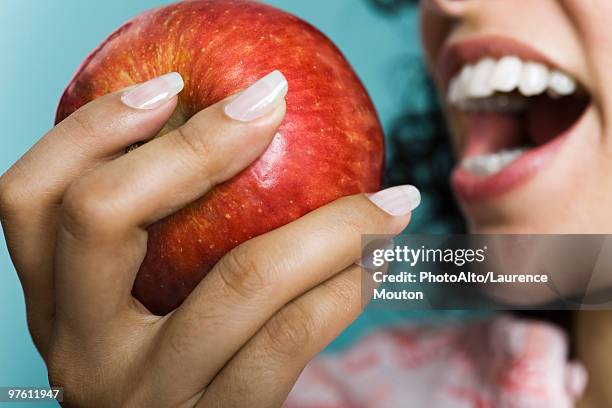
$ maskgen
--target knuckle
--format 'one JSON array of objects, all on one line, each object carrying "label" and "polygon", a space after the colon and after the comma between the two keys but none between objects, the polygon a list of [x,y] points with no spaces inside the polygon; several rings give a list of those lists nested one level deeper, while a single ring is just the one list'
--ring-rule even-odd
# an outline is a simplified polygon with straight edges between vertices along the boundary
[{"label": "knuckle", "polygon": [[7,174],[0,177],[0,216],[4,217],[7,214],[15,211],[15,209],[19,208],[21,203],[25,201],[25,193],[21,183],[15,180],[11,180]]},{"label": "knuckle", "polygon": [[87,236],[101,233],[110,228],[117,219],[117,214],[113,211],[108,199],[104,197],[96,191],[85,186],[87,183],[83,181],[78,181],[69,187],[63,198],[61,208],[61,225],[74,235],[83,236]]},{"label": "knuckle", "polygon": [[186,160],[190,163],[200,167],[204,162],[203,158],[215,157],[212,154],[212,148],[209,142],[208,138],[202,137],[203,132],[199,130],[192,125],[187,124],[176,129],[176,133],[174,140],[180,149],[186,153]]},{"label": "knuckle", "polygon": [[367,215],[355,210],[355,209],[360,207],[354,205],[352,200],[348,202],[351,197],[343,199],[347,201],[346,206],[335,214],[336,225],[343,232],[362,234],[366,232],[365,222],[368,218],[363,215]]},{"label": "knuckle", "polygon": [[338,209],[336,217],[339,221],[338,225],[342,225],[343,230],[349,230],[350,232],[362,234],[385,233],[391,223],[396,218],[381,211],[362,194],[360,194],[341,198],[336,202]]},{"label": "knuckle", "polygon": [[50,351],[46,362],[48,373],[48,378],[51,385],[58,386],[64,386],[69,383],[71,383],[70,378],[74,379],[76,376],[72,372],[68,363],[65,358],[61,357],[62,352],[58,352],[58,347],[53,347]]},{"label": "knuckle", "polygon": [[[327,292],[329,301],[328,307],[335,308],[342,307],[350,309],[355,300],[359,301],[361,292],[360,280],[353,279],[351,275],[342,274],[333,279],[323,283],[323,285]],[[357,279],[360,279],[360,275],[357,275]]]},{"label": "knuckle", "polygon": [[80,364],[76,364],[74,360],[74,356],[69,352],[67,348],[61,345],[56,345],[51,348],[48,356],[46,360],[49,384],[56,387],[63,387],[66,393],[70,395],[70,399],[74,401],[82,400],[83,397],[77,390],[85,386],[82,383],[84,378],[88,378],[88,375]]},{"label": "knuckle", "polygon": [[96,134],[94,126],[95,118],[94,119],[86,105],[72,113],[61,125],[62,129],[67,133],[73,134],[77,134],[81,137],[90,138],[95,138]]},{"label": "knuckle", "polygon": [[99,367],[100,362],[92,362],[90,357],[75,350],[73,345],[69,345],[70,342],[58,341],[51,349],[46,361],[49,384],[54,387],[62,387],[64,390],[64,403],[70,406],[92,406],[93,401],[97,401],[96,406],[107,406],[108,398],[104,394],[108,392],[104,387],[109,380],[102,375],[103,369]]},{"label": "knuckle", "polygon": [[275,355],[281,358],[292,358],[304,352],[312,342],[317,331],[317,325],[313,314],[308,312],[298,301],[294,301],[289,304],[264,326],[264,332],[265,336],[264,341],[267,349]]},{"label": "knuckle", "polygon": [[270,292],[272,285],[270,281],[270,272],[265,262],[262,261],[260,256],[256,256],[243,246],[239,246],[228,253],[222,260],[220,264],[219,273],[221,279],[228,290],[241,297],[249,299],[263,297],[267,296]]},{"label": "knuckle", "polygon": [[171,333],[167,335],[165,342],[168,350],[176,357],[180,357],[192,350],[192,345],[188,340],[187,336],[183,336],[175,333]]}]

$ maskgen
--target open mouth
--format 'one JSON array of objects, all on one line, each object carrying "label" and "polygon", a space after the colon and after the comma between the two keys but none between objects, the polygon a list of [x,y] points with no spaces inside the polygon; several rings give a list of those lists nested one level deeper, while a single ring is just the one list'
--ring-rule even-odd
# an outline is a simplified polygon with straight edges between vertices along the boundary
[{"label": "open mouth", "polygon": [[[480,49],[477,58],[472,45],[464,47],[473,54],[470,59],[455,50],[454,68],[446,89],[448,106],[455,125],[461,134],[460,161],[453,175],[453,185],[462,197],[468,199],[486,198],[507,191],[537,172],[585,114],[591,103],[591,98],[586,88],[573,77],[537,55],[534,51],[524,53],[514,52],[502,54],[499,46],[492,48],[495,52],[487,53],[486,47]],[[512,44],[513,52],[520,48]]]},{"label": "open mouth", "polygon": [[514,56],[507,56],[498,60],[483,58],[475,64],[465,64],[457,76],[450,80],[448,91],[448,103],[462,113],[463,124],[468,131],[467,143],[461,165],[466,171],[478,176],[488,176],[501,171],[523,155],[560,137],[578,121],[588,106],[590,98],[585,90],[571,76],[537,62],[525,62]]}]

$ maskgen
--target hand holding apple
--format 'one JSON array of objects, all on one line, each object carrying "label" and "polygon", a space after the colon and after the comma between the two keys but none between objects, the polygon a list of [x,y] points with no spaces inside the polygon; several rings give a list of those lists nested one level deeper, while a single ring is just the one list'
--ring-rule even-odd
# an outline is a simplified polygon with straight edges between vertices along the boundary
[{"label": "hand holding apple", "polygon": [[0,178],[0,217],[14,263],[24,287],[31,333],[48,367],[51,385],[64,386],[64,403],[71,406],[277,406],[282,403],[305,364],[358,315],[362,306],[360,269],[354,263],[360,252],[361,233],[393,234],[403,230],[419,197],[412,187],[396,187],[370,196],[356,195],[339,199],[284,226],[243,243],[224,256],[177,310],[163,317],[153,315],[131,296],[131,288],[147,249],[147,227],[240,173],[269,147],[285,113],[284,77],[277,71],[235,97],[226,98],[196,114],[182,126],[124,155],[127,146],[153,138],[175,109],[183,80],[173,72],[123,92],[111,93],[81,107],[42,138],[19,162]]},{"label": "hand holding apple", "polygon": [[[279,69],[289,81],[286,116],[270,146],[251,166],[185,208],[148,228],[148,250],[135,282],[134,295],[152,312],[162,315],[177,307],[224,254],[241,243],[287,223],[337,198],[355,193],[376,191],[380,186],[384,152],[382,131],[370,99],[354,72],[334,45],[316,29],[298,18],[266,5],[244,0],[200,0],[166,6],[140,15],[117,30],[86,59],[65,91],[58,108],[56,122],[60,121],[89,101],[108,93],[171,71],[178,71],[185,80],[185,88],[179,97],[176,109],[160,134],[179,128],[197,112],[231,95],[273,70]],[[253,147],[245,143],[240,154],[246,154]],[[157,159],[164,160],[163,152]]]},{"label": "hand holding apple", "polygon": [[[295,82],[285,99],[286,79],[278,70],[256,82],[246,67],[232,81],[219,74],[209,87],[198,86],[175,73],[166,73],[129,90],[107,93],[111,88],[124,86],[109,73],[81,83],[89,68],[112,66],[92,57],[66,92],[58,117],[66,117],[0,178],[0,218],[13,261],[23,285],[31,334],[47,365],[51,384],[64,387],[64,404],[76,406],[274,406],[282,403],[305,364],[358,315],[362,307],[360,270],[354,263],[360,252],[361,233],[396,234],[406,226],[410,212],[418,203],[418,192],[412,187],[397,187],[368,196],[360,194],[338,199],[285,225],[240,244],[222,257],[180,306],[167,316],[155,316],[131,295],[143,259],[157,253],[160,263],[183,260],[188,270],[199,261],[200,251],[183,258],[174,256],[178,239],[198,240],[189,230],[176,227],[208,218],[190,214],[199,202],[166,219],[201,196],[211,222],[240,217],[243,205],[270,211],[270,217],[242,219],[244,227],[273,227],[272,223],[348,192],[348,188],[369,190],[376,182],[369,171],[382,160],[378,124],[362,88],[342,89],[355,79],[340,57],[325,70],[348,75],[344,80],[319,83],[307,72],[285,64]],[[169,244],[169,251],[152,252],[148,243],[165,222],[175,226],[176,235],[159,239]],[[214,229],[207,229],[209,242],[222,242],[245,232],[222,222]],[[189,119],[181,116],[199,92],[212,95]],[[168,296],[155,303],[155,292],[149,306],[170,306]],[[150,141],[125,155],[127,147]],[[293,191],[298,191],[300,200],[291,203]],[[243,80],[248,89],[232,88]],[[187,4],[221,5],[222,1]],[[148,79],[158,73],[144,68]],[[307,87],[307,78],[313,78],[314,89]],[[140,51],[155,50],[156,42]],[[359,166],[350,166],[353,153]],[[85,104],[84,95],[96,99]],[[105,46],[114,49],[112,38]]]}]

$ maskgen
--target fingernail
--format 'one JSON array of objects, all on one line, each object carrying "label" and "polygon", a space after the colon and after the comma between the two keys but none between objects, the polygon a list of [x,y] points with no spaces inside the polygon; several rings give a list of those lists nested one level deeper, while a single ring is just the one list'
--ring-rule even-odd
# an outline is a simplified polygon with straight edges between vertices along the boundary
[{"label": "fingernail", "polygon": [[288,89],[288,84],[286,79],[280,71],[275,70],[262,78],[256,82],[233,99],[225,106],[225,113],[231,118],[239,121],[246,122],[252,121],[261,117],[272,111],[280,104],[287,93]]},{"label": "fingernail", "polygon": [[184,83],[180,74],[176,72],[173,72],[157,77],[127,90],[121,97],[122,102],[128,106],[137,109],[142,109],[149,110],[154,109],[162,105],[180,92],[184,88]]},{"label": "fingernail", "polygon": [[582,363],[575,361],[568,363],[566,370],[566,382],[567,390],[571,396],[576,398],[580,398],[584,393],[588,380],[588,374],[586,369]]},{"label": "fingernail", "polygon": [[384,211],[394,216],[402,216],[411,212],[420,205],[421,195],[418,189],[411,185],[403,185],[389,188],[367,196],[372,202]]},{"label": "fingernail", "polygon": [[388,251],[394,249],[395,247],[393,240],[383,239],[377,239],[367,244],[362,250],[362,254],[359,260],[355,262],[358,266],[368,270],[375,271],[381,270],[387,263],[383,255]]}]

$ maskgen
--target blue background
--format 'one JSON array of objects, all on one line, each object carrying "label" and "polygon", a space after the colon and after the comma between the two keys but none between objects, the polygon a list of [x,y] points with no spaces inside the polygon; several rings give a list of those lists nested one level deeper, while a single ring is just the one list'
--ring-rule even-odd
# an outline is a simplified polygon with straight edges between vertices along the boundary
[{"label": "blue background", "polygon": [[[140,12],[168,2],[152,0],[107,0],[99,3],[79,0],[0,0],[0,43],[2,90],[0,101],[2,132],[0,136],[0,172],[4,172],[15,161],[52,126],[56,105],[60,95],[81,60],[116,27]],[[271,0],[267,2],[289,11],[309,21],[322,30],[339,46],[364,82],[372,97],[387,131],[393,120],[406,106],[406,91],[400,68],[407,58],[419,56],[417,20],[417,10],[410,8],[392,16],[380,14],[364,0]],[[44,386],[48,384],[43,363],[33,346],[26,328],[25,309],[21,288],[9,258],[3,237],[0,251],[0,386]],[[365,315],[343,338],[350,338],[371,324]],[[376,317],[377,323],[383,323],[384,318]]]}]

